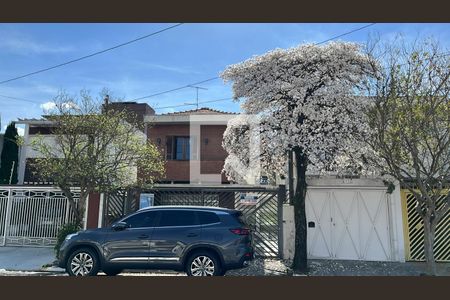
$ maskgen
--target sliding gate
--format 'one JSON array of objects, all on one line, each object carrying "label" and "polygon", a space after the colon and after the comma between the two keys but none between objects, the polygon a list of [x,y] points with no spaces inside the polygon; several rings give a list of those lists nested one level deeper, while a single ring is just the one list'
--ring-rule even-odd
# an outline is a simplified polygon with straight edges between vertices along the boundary
[{"label": "sliding gate", "polygon": [[[55,245],[58,231],[61,226],[74,221],[74,214],[67,199],[64,195],[62,191],[48,187],[0,187],[0,246],[51,246]],[[79,193],[74,191],[74,197],[78,197]]]},{"label": "sliding gate", "polygon": [[153,189],[144,191],[153,195],[154,199],[154,205],[181,205],[210,206],[236,209],[242,211],[246,219],[252,230],[252,234],[256,256],[261,257],[279,257],[282,253],[282,205],[286,198],[286,194],[284,186],[276,187],[246,187],[224,186],[206,187],[208,186],[195,187],[187,185],[157,185]]}]

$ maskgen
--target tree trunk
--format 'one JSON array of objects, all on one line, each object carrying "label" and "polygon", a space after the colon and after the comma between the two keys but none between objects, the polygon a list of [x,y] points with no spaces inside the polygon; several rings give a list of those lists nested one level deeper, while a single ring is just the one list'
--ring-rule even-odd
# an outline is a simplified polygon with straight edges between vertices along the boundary
[{"label": "tree trunk", "polygon": [[85,199],[81,199],[84,197],[85,198],[84,194],[82,193],[81,192],[78,207],[69,188],[64,187],[60,187],[63,192],[67,198],[69,202],[69,204],[73,212],[74,212],[75,222],[79,227],[82,227],[84,214],[84,207],[83,203],[86,203]]},{"label": "tree trunk", "polygon": [[424,225],[424,251],[427,268],[428,275],[436,275],[437,271],[435,259],[433,250],[435,235],[436,224],[432,221],[434,217],[426,213],[423,219]]},{"label": "tree trunk", "polygon": [[306,178],[307,160],[306,156],[301,149],[297,148],[294,151],[296,162],[297,182],[293,201],[294,209],[295,231],[295,253],[292,268],[296,271],[307,272],[307,237],[306,220],[305,203],[307,186],[306,185]]}]

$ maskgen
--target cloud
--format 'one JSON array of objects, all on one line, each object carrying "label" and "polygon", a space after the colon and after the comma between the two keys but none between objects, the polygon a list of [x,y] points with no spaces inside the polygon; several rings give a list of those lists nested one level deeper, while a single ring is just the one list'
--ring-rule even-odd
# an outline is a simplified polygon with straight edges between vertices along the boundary
[{"label": "cloud", "polygon": [[44,111],[48,111],[56,108],[56,104],[53,102],[49,101],[49,102],[44,103],[40,105],[40,108],[44,110]]},{"label": "cloud", "polygon": [[62,104],[63,108],[68,109],[77,109],[79,108],[78,105],[77,105],[73,102],[67,102]]},{"label": "cloud", "polygon": [[159,64],[140,61],[135,61],[133,62],[137,67],[144,68],[149,68],[149,69],[165,71],[177,73],[182,74],[202,74],[199,71],[189,67],[182,67],[174,66]]},{"label": "cloud", "polygon": [[[56,109],[56,107],[57,107],[55,102],[50,101],[40,105],[41,109],[43,109],[45,113],[46,112]],[[66,102],[62,104],[62,107],[65,109],[75,109],[80,108],[73,102]]]}]

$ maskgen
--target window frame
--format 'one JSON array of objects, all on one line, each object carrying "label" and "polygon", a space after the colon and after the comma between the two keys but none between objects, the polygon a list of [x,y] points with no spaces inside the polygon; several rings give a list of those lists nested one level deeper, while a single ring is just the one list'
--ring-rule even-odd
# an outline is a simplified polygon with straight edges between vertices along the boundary
[{"label": "window frame", "polygon": [[[169,160],[180,161],[184,161],[197,160],[198,154],[197,140],[196,136],[190,136],[174,135],[172,136],[166,136],[166,159]],[[178,151],[177,140],[179,139],[183,139],[185,140],[182,145],[183,148],[182,153],[182,158],[178,159],[177,156],[177,149]]]},{"label": "window frame", "polygon": [[[190,160],[191,140],[189,136],[174,136],[174,145],[173,149],[174,153],[173,156],[174,160]],[[179,151],[177,150],[181,150],[181,157],[183,158],[178,158],[178,155]]]}]

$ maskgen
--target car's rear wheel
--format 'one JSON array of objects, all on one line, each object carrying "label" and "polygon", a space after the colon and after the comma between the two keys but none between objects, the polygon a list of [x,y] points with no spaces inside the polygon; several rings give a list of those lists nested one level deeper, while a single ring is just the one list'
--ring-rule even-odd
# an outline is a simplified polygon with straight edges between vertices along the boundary
[{"label": "car's rear wheel", "polygon": [[76,250],[70,255],[66,265],[66,269],[67,273],[71,276],[93,276],[97,275],[99,268],[99,261],[96,253],[92,250],[88,248],[81,248]]},{"label": "car's rear wheel", "polygon": [[108,276],[115,276],[122,272],[122,269],[110,268],[105,269],[101,270]]},{"label": "car's rear wheel", "polygon": [[186,266],[186,272],[188,276],[219,276],[223,275],[221,269],[220,263],[215,254],[205,251],[198,251],[191,255],[187,261]]}]

